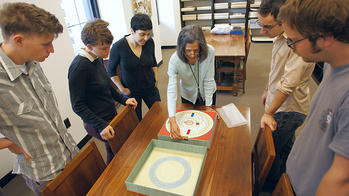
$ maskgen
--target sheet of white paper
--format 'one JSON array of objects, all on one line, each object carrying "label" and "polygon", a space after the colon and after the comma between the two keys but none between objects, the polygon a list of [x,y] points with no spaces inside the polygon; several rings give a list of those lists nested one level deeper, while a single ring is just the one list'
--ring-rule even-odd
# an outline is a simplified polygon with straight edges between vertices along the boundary
[{"label": "sheet of white paper", "polygon": [[247,121],[237,108],[233,103],[229,103],[231,104],[226,105],[221,108],[218,108],[217,111],[226,124],[228,128],[235,127],[247,124]]}]

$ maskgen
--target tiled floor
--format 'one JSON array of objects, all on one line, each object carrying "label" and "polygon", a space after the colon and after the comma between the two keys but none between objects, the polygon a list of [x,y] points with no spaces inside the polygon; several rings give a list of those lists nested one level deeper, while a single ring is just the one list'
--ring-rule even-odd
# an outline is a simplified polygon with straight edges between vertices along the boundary
[{"label": "tiled floor", "polygon": [[[269,71],[269,67],[272,45],[271,43],[257,43],[259,44],[252,43],[247,63],[247,70],[246,91],[245,95],[240,92],[238,96],[234,97],[231,92],[217,92],[217,105],[225,105],[232,102],[241,106],[247,106],[251,108],[251,140],[254,142],[260,123],[260,118],[264,112],[261,102],[260,97],[267,81]],[[167,73],[167,67],[169,59],[175,49],[162,49],[163,57],[163,63],[159,68],[159,84],[158,86],[162,100],[166,102],[166,94],[168,78]],[[24,180],[18,176],[2,189],[6,196],[34,196],[26,186]],[[106,156],[104,146],[101,142],[97,141],[97,145],[105,159]],[[313,81],[311,84],[311,95],[316,90],[317,86]],[[143,102],[143,116],[148,110]]]}]

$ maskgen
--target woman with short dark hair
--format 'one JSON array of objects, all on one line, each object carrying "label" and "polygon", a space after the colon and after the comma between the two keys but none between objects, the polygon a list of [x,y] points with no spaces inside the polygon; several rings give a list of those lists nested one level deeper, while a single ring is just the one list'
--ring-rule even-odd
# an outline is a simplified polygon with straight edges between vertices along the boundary
[{"label": "woman with short dark hair", "polygon": [[215,105],[215,98],[216,84],[214,78],[214,48],[206,43],[204,35],[200,27],[194,25],[190,25],[183,28],[179,34],[177,41],[177,50],[170,58],[168,70],[169,79],[167,93],[167,100],[170,123],[170,128],[171,130],[170,135],[172,139],[182,139],[178,125],[175,118],[177,94],[177,78],[180,77],[180,87],[182,103],[211,106],[211,105]]},{"label": "woman with short dark hair", "polygon": [[[117,42],[113,44],[110,55],[108,69],[109,75],[124,97],[133,97],[137,100],[138,104],[136,112],[140,121],[142,118],[142,98],[149,109],[155,101],[160,101],[160,95],[157,86],[158,77],[157,76],[157,63],[155,57],[154,41],[151,37],[152,27],[152,23],[148,15],[144,14],[137,14],[131,18],[131,34],[125,36]],[[121,79],[117,74],[117,69],[120,65]]]}]

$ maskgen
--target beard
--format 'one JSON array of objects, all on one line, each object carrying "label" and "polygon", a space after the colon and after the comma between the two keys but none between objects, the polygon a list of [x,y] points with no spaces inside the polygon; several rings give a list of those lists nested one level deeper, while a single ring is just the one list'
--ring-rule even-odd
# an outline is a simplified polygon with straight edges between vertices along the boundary
[{"label": "beard", "polygon": [[317,42],[313,43],[312,44],[312,52],[313,54],[321,52],[323,49],[320,48],[316,43]]},{"label": "beard", "polygon": [[[312,42],[311,48],[311,52],[312,54],[316,54],[322,52],[323,50],[323,49],[319,47],[316,43],[317,42]],[[316,59],[312,58],[302,57],[303,61],[309,63],[323,61],[323,59]]]}]

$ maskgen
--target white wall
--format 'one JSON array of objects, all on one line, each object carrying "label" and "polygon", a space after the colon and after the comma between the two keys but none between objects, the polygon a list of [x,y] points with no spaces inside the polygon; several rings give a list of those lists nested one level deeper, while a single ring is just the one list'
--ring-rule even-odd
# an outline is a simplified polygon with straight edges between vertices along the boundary
[{"label": "white wall", "polygon": [[[66,28],[62,9],[61,9],[59,0],[52,0],[48,1],[38,0],[23,0],[23,2],[33,3],[37,6],[42,8],[50,12],[55,15],[63,25],[64,27],[63,33],[59,35],[59,36],[53,43],[55,51],[45,62],[41,63],[42,67],[50,82],[56,95],[59,107],[60,112],[63,120],[68,117],[70,118],[71,126],[68,130],[73,137],[76,142],[78,142],[87,134],[83,127],[81,119],[73,112],[71,107],[69,95],[68,81],[67,76],[69,66],[75,55],[72,46],[69,36],[67,28]],[[13,155],[6,150],[0,150],[0,156],[1,160],[0,165],[0,177],[8,173],[12,169]],[[0,0],[0,4],[3,4],[5,2],[16,2],[14,1],[10,1]]]},{"label": "white wall", "polygon": [[178,0],[157,0],[158,4],[158,8],[160,24],[160,42],[162,46],[176,46],[177,44],[177,38],[179,33],[181,29],[180,14],[180,5]]},{"label": "white wall", "polygon": [[[107,21],[110,23],[109,28],[112,33],[114,37],[114,43],[120,39],[125,35],[130,33],[130,23],[131,19],[134,14],[132,2],[131,0],[98,0],[98,4],[101,16],[102,19]],[[160,28],[157,21],[156,4],[155,0],[151,0],[152,14],[151,18],[153,26],[153,32],[154,36],[153,37],[155,44],[155,53],[156,59],[158,63],[162,60],[161,46],[160,39]]]},{"label": "white wall", "polygon": [[[1,158],[0,167],[0,178],[7,174],[10,170],[11,172],[13,161],[15,160],[15,156],[8,150],[7,149],[5,150],[0,150],[0,160]],[[3,39],[1,33],[1,29],[0,31],[0,42],[3,42]],[[4,137],[1,133],[0,136],[0,137]],[[0,0],[0,4],[2,4],[2,0]]]},{"label": "white wall", "polygon": [[123,0],[98,0],[98,5],[100,12],[101,18],[104,20],[109,22],[109,26],[108,27],[113,35],[114,37],[113,43],[114,42],[115,42],[121,38],[125,35],[128,34],[129,30],[128,26],[127,26],[129,22],[126,22],[125,15],[125,11],[123,6],[124,2]]}]

